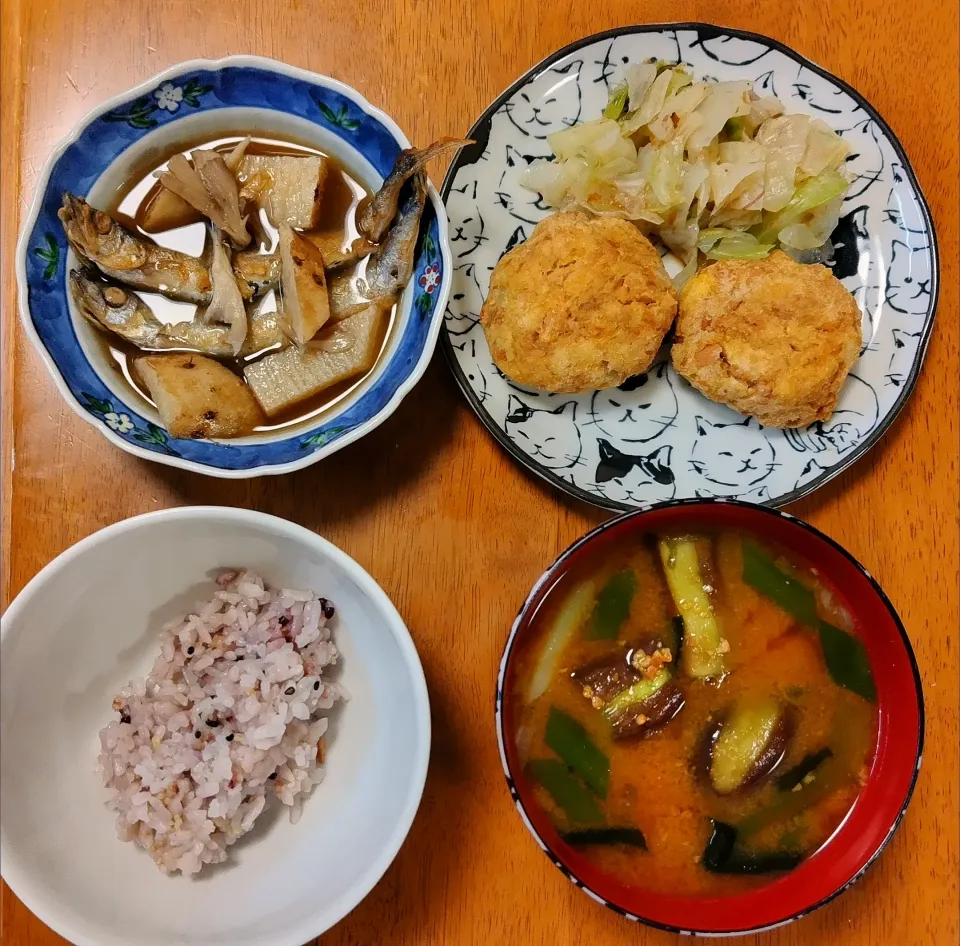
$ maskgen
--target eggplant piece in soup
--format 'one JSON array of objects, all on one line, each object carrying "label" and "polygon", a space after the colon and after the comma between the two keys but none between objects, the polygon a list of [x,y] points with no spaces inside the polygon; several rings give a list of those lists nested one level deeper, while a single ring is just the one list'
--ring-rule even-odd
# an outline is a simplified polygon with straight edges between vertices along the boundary
[{"label": "eggplant piece in soup", "polygon": [[764,698],[757,700],[742,700],[731,709],[707,735],[704,748],[705,764],[710,785],[717,794],[726,795],[751,787],[770,773],[783,759],[794,730],[792,716],[788,707],[773,698]]}]

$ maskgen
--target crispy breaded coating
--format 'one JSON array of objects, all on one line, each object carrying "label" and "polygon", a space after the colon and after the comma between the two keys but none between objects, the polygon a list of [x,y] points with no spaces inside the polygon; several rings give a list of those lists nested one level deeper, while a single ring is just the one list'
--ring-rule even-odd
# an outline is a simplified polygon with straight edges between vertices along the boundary
[{"label": "crispy breaded coating", "polygon": [[617,386],[630,377],[647,371],[676,315],[677,303],[673,286],[655,249],[633,224],[617,218],[597,218],[579,213],[555,213],[539,223],[529,239],[506,254],[495,267],[480,317],[494,361],[502,372],[518,383],[550,392],[577,393]]},{"label": "crispy breaded coating", "polygon": [[778,250],[759,261],[720,261],[701,270],[683,287],[672,355],[674,368],[702,393],[770,427],[803,427],[832,416],[842,384],[859,354],[862,339],[861,314],[854,298],[824,266],[799,264]]}]

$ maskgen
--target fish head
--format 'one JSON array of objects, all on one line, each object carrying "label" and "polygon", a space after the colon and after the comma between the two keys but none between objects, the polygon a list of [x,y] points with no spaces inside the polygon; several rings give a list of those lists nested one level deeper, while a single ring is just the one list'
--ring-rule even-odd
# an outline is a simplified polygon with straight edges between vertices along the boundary
[{"label": "fish head", "polygon": [[89,278],[80,270],[71,270],[69,278],[71,294],[79,310],[87,319],[95,324],[106,326],[126,324],[137,311],[141,303],[136,294],[119,286],[101,283]]},{"label": "fish head", "polygon": [[64,193],[61,208],[58,214],[67,237],[74,249],[79,255],[92,259],[102,255],[102,247],[114,227],[113,222],[107,214],[99,214],[84,199],[68,193]]},{"label": "fish head", "polygon": [[65,192],[62,198],[62,205],[58,214],[69,242],[78,255],[99,265],[122,270],[131,270],[143,266],[147,258],[147,250],[145,244],[127,231],[106,212],[95,209],[81,197]]},{"label": "fish head", "polygon": [[73,299],[78,308],[83,315],[94,322],[99,323],[106,312],[106,303],[101,285],[85,276],[81,271],[75,269],[70,271],[69,278],[70,291]]}]

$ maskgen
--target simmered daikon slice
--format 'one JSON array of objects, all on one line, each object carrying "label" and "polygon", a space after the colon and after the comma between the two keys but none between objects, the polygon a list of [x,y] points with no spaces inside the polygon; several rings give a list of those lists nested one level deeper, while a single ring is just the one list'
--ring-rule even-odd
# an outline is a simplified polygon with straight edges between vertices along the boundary
[{"label": "simmered daikon slice", "polygon": [[370,370],[376,361],[380,347],[382,322],[386,316],[382,310],[371,307],[320,332],[310,347],[303,349],[293,346],[275,354],[268,355],[244,369],[244,376],[264,411],[271,417],[334,385]]},{"label": "simmered daikon slice", "polygon": [[312,229],[319,224],[321,200],[328,167],[327,159],[319,155],[290,156],[286,155],[246,155],[240,165],[239,178],[242,183],[257,176],[265,174],[269,176],[269,184],[256,187],[256,204],[266,211],[268,219],[276,227],[284,225],[301,229]]}]

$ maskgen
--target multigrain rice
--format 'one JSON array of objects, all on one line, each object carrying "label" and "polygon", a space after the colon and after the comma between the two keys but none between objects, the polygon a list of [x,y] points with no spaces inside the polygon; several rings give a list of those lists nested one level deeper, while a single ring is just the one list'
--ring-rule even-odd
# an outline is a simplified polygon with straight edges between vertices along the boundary
[{"label": "multigrain rice", "polygon": [[271,589],[253,572],[232,570],[219,575],[215,597],[185,618],[163,627],[160,653],[148,677],[122,689],[112,706],[121,717],[101,730],[100,769],[109,793],[109,804],[117,813],[118,836],[146,849],[163,872],[197,873],[204,864],[225,861],[228,846],[251,829],[272,795],[291,808],[291,820],[297,821],[303,799],[323,777],[324,734],[329,722],[318,714],[346,695],[338,684],[322,678],[322,670],[336,663],[339,654],[329,635],[334,606],[310,591]]}]

